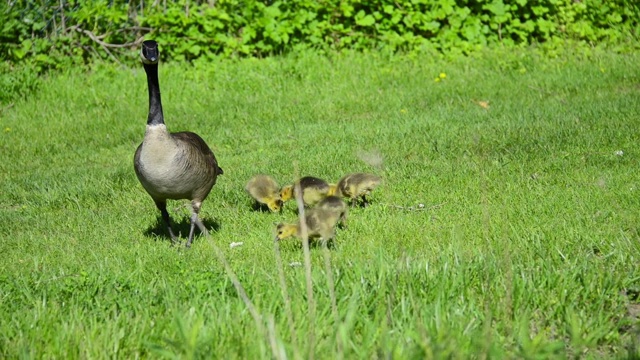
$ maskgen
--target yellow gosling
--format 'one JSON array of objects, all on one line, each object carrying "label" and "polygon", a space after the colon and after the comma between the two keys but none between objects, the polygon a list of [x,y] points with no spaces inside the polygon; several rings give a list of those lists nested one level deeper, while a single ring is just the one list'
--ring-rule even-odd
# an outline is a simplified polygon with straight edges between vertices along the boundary
[{"label": "yellow gosling", "polygon": [[336,195],[351,199],[351,205],[355,206],[358,200],[362,200],[363,206],[368,206],[368,201],[366,197],[381,183],[381,178],[377,175],[366,173],[355,173],[344,176],[338,183],[336,189]]},{"label": "yellow gosling", "polygon": [[271,176],[259,174],[251,178],[246,185],[245,189],[250,196],[259,204],[264,204],[273,212],[281,211],[283,202],[280,197],[279,186],[275,180]]},{"label": "yellow gosling", "polygon": [[[335,238],[335,226],[340,217],[340,214],[334,211],[317,208],[313,208],[308,211],[305,217],[307,228],[307,236],[310,241],[320,240],[324,245]],[[300,221],[296,223],[281,223],[276,226],[276,233],[274,241],[277,241],[291,237],[295,237],[302,238]]]},{"label": "yellow gosling", "polygon": [[[329,184],[324,180],[314,177],[306,176],[301,178],[297,181],[300,185],[304,205],[309,207],[314,205],[328,195],[330,188]],[[295,191],[295,183],[283,187],[280,192],[281,201],[285,202],[292,199],[296,196]]]}]

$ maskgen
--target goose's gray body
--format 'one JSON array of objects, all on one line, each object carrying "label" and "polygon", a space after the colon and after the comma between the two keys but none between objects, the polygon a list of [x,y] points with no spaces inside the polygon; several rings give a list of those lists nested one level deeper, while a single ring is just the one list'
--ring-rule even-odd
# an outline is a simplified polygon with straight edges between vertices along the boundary
[{"label": "goose's gray body", "polygon": [[181,199],[196,199],[200,201],[205,200],[220,173],[215,156],[205,143],[197,134],[189,132],[173,133],[168,133],[165,125],[148,125],[143,143],[137,148],[134,159],[136,174],[144,188],[154,200]]}]

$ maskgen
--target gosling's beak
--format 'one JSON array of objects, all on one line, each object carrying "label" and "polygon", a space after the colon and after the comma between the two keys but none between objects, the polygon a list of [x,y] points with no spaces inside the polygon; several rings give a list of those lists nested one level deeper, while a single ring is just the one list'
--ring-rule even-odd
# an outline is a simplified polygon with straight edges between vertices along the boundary
[{"label": "gosling's beak", "polygon": [[274,242],[278,242],[280,240],[278,236],[276,236],[278,235],[274,236]]}]

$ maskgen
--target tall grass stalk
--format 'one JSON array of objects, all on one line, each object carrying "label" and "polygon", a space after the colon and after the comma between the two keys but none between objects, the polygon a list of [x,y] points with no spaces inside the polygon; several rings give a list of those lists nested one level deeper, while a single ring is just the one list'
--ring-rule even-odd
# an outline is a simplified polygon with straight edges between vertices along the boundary
[{"label": "tall grass stalk", "polygon": [[[295,198],[298,212],[300,231],[304,255],[304,264],[307,294],[308,312],[308,356],[311,360],[314,358],[315,350],[315,329],[316,305],[314,297],[313,286],[312,268],[308,232],[306,221],[304,204],[302,196],[302,190],[299,182],[296,181],[294,187]],[[294,170],[295,178],[299,178],[299,172],[294,164],[295,172]]]}]

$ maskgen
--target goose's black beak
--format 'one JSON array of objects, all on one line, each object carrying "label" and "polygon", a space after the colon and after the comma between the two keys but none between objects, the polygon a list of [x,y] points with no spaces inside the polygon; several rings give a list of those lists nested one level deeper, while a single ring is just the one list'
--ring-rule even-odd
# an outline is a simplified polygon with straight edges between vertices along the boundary
[{"label": "goose's black beak", "polygon": [[159,51],[157,42],[153,40],[147,40],[142,43],[141,49],[141,53],[142,61],[145,63],[153,64],[158,62],[159,56]]},{"label": "goose's black beak", "polygon": [[154,48],[147,48],[145,52],[145,58],[149,61],[153,63],[158,61],[158,48],[156,47]]}]

